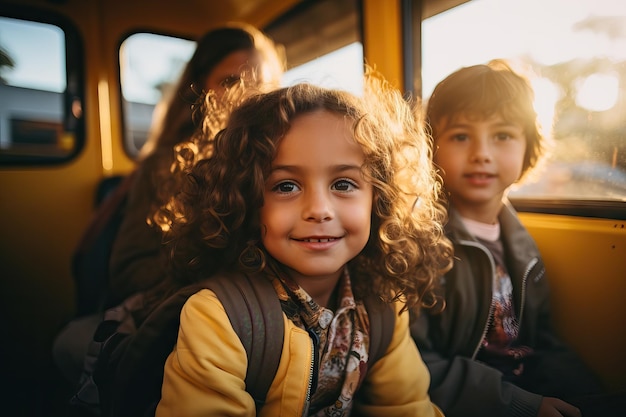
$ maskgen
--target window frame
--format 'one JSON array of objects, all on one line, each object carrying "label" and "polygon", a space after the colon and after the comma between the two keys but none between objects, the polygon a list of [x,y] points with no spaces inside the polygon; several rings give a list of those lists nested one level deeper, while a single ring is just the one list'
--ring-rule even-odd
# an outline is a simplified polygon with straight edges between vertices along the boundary
[{"label": "window frame", "polygon": [[[0,4],[0,16],[8,18],[17,19],[35,23],[49,24],[57,27],[63,31],[65,44],[66,86],[62,100],[62,114],[61,121],[63,132],[74,134],[74,148],[65,156],[35,155],[0,155],[0,168],[18,166],[61,165],[73,160],[81,153],[85,146],[86,139],[85,116],[87,112],[85,94],[85,73],[84,44],[78,28],[67,18],[52,10],[36,9],[16,5]],[[80,105],[81,110],[78,118],[72,111],[72,107],[77,101]]]},{"label": "window frame", "polygon": [[[121,36],[116,48],[116,60],[117,66],[116,70],[117,80],[117,85],[120,109],[121,143],[124,153],[131,159],[137,161],[141,152],[141,147],[135,149],[130,149],[131,139],[127,136],[129,131],[130,125],[127,112],[128,103],[124,97],[122,83],[122,70],[120,56],[122,46],[124,42],[134,35],[143,34],[175,38],[181,40],[197,43],[197,39],[187,35],[168,32],[160,32],[147,28],[139,27],[125,33]],[[179,78],[174,78],[171,82],[176,83]],[[146,141],[149,139],[150,132],[148,131]],[[185,63],[181,69],[184,70]],[[159,102],[156,102],[155,109]]]}]

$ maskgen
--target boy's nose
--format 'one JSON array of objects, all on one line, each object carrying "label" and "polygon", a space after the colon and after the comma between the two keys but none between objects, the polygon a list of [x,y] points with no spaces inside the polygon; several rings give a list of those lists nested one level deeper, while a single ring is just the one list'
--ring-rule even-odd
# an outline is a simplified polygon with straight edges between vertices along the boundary
[{"label": "boy's nose", "polygon": [[492,157],[491,154],[491,149],[487,140],[478,140],[474,142],[474,146],[471,149],[470,160],[473,162],[490,162]]}]

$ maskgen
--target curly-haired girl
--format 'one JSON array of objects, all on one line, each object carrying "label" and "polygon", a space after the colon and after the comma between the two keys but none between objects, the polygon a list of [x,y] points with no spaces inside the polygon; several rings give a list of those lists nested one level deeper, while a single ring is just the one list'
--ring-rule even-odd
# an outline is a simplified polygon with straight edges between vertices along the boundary
[{"label": "curly-haired girl", "polygon": [[[431,166],[429,145],[414,112],[398,91],[375,74],[368,74],[364,97],[302,83],[267,93],[252,93],[231,113],[226,128],[216,135],[209,157],[194,158],[194,146],[180,148],[182,188],[153,218],[165,231],[175,272],[168,283],[170,292],[223,270],[254,273],[271,281],[284,310],[285,334],[281,362],[260,415],[323,415],[432,416],[441,414],[428,398],[429,375],[408,332],[408,308],[434,303],[433,283],[451,262],[451,250],[441,228],[446,213],[438,203],[440,184]],[[182,310],[178,340],[165,365],[161,400],[156,415],[254,415],[256,405],[245,389],[246,364],[244,351],[218,298],[205,288],[189,298]],[[393,337],[385,354],[374,365],[368,368],[369,314],[380,314],[365,309],[363,299],[372,294],[391,304],[397,312]]]}]

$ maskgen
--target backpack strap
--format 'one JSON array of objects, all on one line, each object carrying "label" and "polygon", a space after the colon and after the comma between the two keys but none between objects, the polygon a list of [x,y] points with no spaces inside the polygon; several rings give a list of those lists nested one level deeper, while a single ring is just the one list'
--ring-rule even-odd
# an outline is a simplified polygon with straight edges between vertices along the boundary
[{"label": "backpack strap", "polygon": [[248,358],[248,371],[246,377],[246,389],[253,397],[258,410],[264,403],[267,393],[276,373],[281,358],[284,335],[283,313],[272,283],[261,275],[248,276],[243,274],[219,274],[199,283],[183,288],[164,302],[147,317],[133,336],[125,339],[111,355],[110,361],[116,369],[110,408],[106,410],[104,415],[127,416],[153,415],[160,398],[164,364],[176,343],[180,321],[180,311],[189,297],[204,288],[211,289],[221,301],[235,331],[244,345]]},{"label": "backpack strap", "polygon": [[364,304],[368,313],[370,328],[370,341],[368,365],[368,369],[371,369],[374,364],[385,354],[392,338],[395,326],[395,312],[391,304],[383,302],[380,298],[373,296],[369,296],[364,299]]},{"label": "backpack strap", "polygon": [[278,368],[282,352],[284,337],[283,312],[278,298],[271,282],[263,276],[258,275],[251,277],[242,273],[227,277],[221,274],[218,279],[212,280],[206,286],[214,291],[222,303],[233,326],[244,346],[248,357],[248,371],[245,379],[246,389],[254,399],[258,411],[265,402],[265,399]]}]

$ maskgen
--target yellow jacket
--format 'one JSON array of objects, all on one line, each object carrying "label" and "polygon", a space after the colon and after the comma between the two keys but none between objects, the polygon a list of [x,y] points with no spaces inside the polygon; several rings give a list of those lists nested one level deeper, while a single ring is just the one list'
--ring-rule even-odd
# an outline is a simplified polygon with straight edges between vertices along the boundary
[{"label": "yellow jacket", "polygon": [[[254,400],[246,391],[244,381],[248,367],[246,352],[230,323],[223,306],[212,291],[204,289],[189,298],[182,310],[177,344],[165,363],[161,400],[156,411],[156,417],[179,416],[189,417],[236,416],[256,416]],[[356,403],[352,415],[364,416],[405,417],[421,417],[444,416],[431,401],[427,393],[430,381],[430,376],[409,333],[407,312],[396,318],[394,333],[387,352],[369,371],[361,388],[368,404]],[[300,417],[305,415],[307,388],[311,370],[312,344],[307,332],[297,327],[283,314],[285,333],[281,360],[260,415],[270,417],[289,416]]]}]

